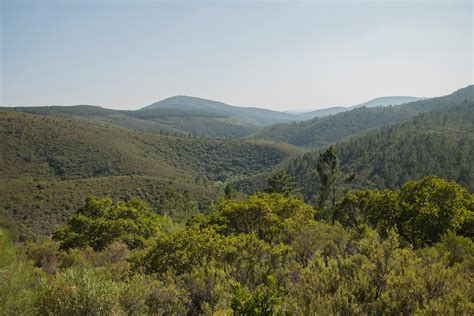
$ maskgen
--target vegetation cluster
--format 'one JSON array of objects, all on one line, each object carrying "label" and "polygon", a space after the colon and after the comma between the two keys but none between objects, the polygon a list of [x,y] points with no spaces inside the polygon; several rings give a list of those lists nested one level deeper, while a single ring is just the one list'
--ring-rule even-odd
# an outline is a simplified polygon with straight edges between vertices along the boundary
[{"label": "vegetation cluster", "polygon": [[[175,223],[169,216],[155,214],[145,202],[135,199],[125,202],[90,197],[51,238],[37,243],[29,242],[15,250],[11,247],[7,230],[2,230],[2,248],[0,293],[11,293],[7,301],[1,302],[3,310],[9,312],[21,311],[24,303],[32,307],[23,313],[53,314],[223,314],[260,315],[283,314],[368,314],[373,313],[396,314],[437,314],[470,315],[474,310],[472,280],[474,245],[471,239],[474,210],[474,196],[460,185],[435,177],[429,177],[406,183],[400,191],[380,190],[354,191],[335,203],[337,208],[307,205],[284,183],[276,185],[277,179],[287,182],[292,180],[279,174],[269,181],[269,193],[257,193],[245,199],[221,199],[210,207],[206,213],[193,216],[184,224]],[[335,223],[321,218],[320,214],[335,211]]]}]

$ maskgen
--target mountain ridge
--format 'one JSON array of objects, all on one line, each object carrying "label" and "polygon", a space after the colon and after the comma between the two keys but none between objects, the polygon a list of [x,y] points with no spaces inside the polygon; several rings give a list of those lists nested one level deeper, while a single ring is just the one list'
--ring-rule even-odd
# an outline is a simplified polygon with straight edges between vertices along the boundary
[{"label": "mountain ridge", "polygon": [[315,148],[323,147],[371,129],[403,121],[411,118],[420,113],[427,112],[437,109],[460,100],[472,100],[474,97],[474,86],[470,85],[445,96],[414,101],[393,106],[356,106],[350,110],[341,112],[330,116],[314,118],[315,119],[289,124],[278,124],[267,127],[258,131],[253,137],[285,142],[299,146]]}]

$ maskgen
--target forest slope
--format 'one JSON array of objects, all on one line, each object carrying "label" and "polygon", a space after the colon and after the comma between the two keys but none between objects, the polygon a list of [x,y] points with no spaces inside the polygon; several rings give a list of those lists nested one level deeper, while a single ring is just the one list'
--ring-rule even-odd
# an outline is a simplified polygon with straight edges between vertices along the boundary
[{"label": "forest slope", "polygon": [[223,140],[161,135],[139,132],[106,124],[97,124],[81,120],[52,117],[12,112],[0,112],[0,143],[3,149],[2,158],[0,162],[0,174],[5,179],[30,177],[40,179],[73,179],[103,176],[130,175],[145,175],[172,179],[182,177],[194,180],[201,177],[211,181],[223,181],[231,177],[248,175],[263,169],[268,169],[288,158],[296,155],[302,151],[292,146],[265,141]]},{"label": "forest slope", "polygon": [[[337,154],[340,160],[342,170],[345,175],[356,172],[356,182],[351,185],[359,187],[394,188],[400,187],[403,183],[410,179],[416,179],[429,175],[436,175],[447,179],[456,181],[466,186],[470,191],[474,191],[474,166],[472,162],[474,155],[474,100],[451,105],[431,112],[421,114],[406,122],[386,127],[376,131],[372,131],[336,145]],[[298,179],[307,197],[311,196],[318,188],[318,180],[313,171],[319,158],[319,152],[313,152],[304,154],[288,163],[287,170]]]},{"label": "forest slope", "polygon": [[139,132],[104,123],[98,124],[85,120],[2,111],[0,115],[0,145],[2,149],[0,163],[0,196],[0,213],[5,220],[11,223],[10,227],[15,227],[14,235],[29,238],[52,233],[89,195],[110,196],[116,199],[127,199],[133,196],[146,200],[156,212],[169,215],[176,220],[182,220],[199,209],[203,209],[218,196],[223,182],[271,169],[284,161],[302,153],[301,149],[288,145],[266,141],[205,139],[182,136],[171,136]]},{"label": "forest slope", "polygon": [[362,107],[330,116],[297,123],[287,124],[279,124],[268,127],[256,133],[253,137],[286,142],[294,145],[307,147],[318,148],[323,147],[348,138],[371,129],[404,121],[413,117],[418,114],[430,111],[450,105],[474,99],[474,86],[470,86],[461,89],[448,96],[421,100],[405,104],[395,106],[379,107]]}]

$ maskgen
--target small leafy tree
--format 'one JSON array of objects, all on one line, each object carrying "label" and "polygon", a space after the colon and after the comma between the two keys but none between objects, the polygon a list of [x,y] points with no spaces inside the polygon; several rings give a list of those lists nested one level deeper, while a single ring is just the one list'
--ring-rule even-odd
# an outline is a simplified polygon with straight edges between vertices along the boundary
[{"label": "small leafy tree", "polygon": [[450,231],[463,233],[469,236],[470,234],[465,227],[472,227],[472,220],[474,212],[474,196],[461,186],[454,182],[450,182],[434,176],[429,176],[419,180],[407,182],[400,191],[382,190],[371,190],[355,191],[346,195],[338,204],[335,218],[345,226],[355,227],[365,223],[376,229],[384,238],[390,229],[395,228],[406,243],[410,243],[416,248],[431,245],[439,241],[442,235]]},{"label": "small leafy tree", "polygon": [[417,181],[410,181],[405,184],[400,191],[401,212],[398,224],[398,230],[401,235],[412,243],[414,247],[421,247],[426,245],[430,245],[440,240],[441,236],[449,231],[456,231],[460,229],[467,218],[471,219],[474,211],[474,196],[460,185],[454,182],[449,182],[435,176],[429,176]]},{"label": "small leafy tree", "polygon": [[314,208],[305,204],[302,200],[294,198],[287,198],[280,194],[257,193],[249,197],[247,201],[227,200],[223,200],[216,204],[214,212],[210,213],[209,224],[214,225],[218,228],[218,232],[226,235],[235,234],[254,234],[260,239],[270,242],[281,233],[284,228],[286,223],[298,221],[310,221],[314,216]]},{"label": "small leafy tree", "polygon": [[128,202],[113,202],[111,198],[100,199],[93,197],[88,197],[83,207],[76,211],[67,224],[54,233],[53,238],[60,241],[60,249],[66,249],[89,246],[96,250],[101,250],[115,241],[120,241],[125,243],[131,248],[139,248],[145,246],[147,240],[159,232],[162,222],[162,218],[155,214],[144,201],[133,199]]}]

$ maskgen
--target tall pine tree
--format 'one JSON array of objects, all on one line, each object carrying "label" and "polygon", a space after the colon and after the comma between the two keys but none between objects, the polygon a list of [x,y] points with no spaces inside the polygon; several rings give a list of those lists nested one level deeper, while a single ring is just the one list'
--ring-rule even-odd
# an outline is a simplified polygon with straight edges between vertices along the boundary
[{"label": "tall pine tree", "polygon": [[337,181],[339,174],[339,161],[337,157],[336,152],[333,146],[330,146],[324,153],[320,154],[316,168],[316,170],[319,176],[321,185],[319,197],[319,205],[324,209],[326,204],[328,200],[331,200],[331,222],[334,223],[334,216],[336,200],[336,193]]}]

